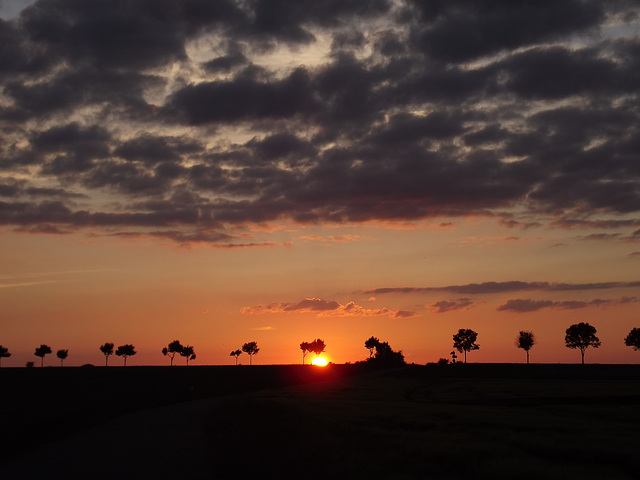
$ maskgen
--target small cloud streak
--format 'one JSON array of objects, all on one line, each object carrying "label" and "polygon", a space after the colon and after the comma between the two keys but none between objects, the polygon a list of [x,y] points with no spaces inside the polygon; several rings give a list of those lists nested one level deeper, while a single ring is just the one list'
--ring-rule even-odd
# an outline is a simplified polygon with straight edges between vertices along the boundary
[{"label": "small cloud streak", "polygon": [[450,311],[459,310],[467,310],[472,307],[477,303],[468,298],[459,298],[459,299],[448,301],[444,300],[436,302],[430,305],[429,308],[432,312],[437,313],[445,313]]},{"label": "small cloud streak", "polygon": [[387,316],[391,318],[409,318],[418,316],[414,311],[391,309],[386,307],[375,309],[366,308],[353,302],[349,302],[344,304],[331,300],[325,300],[318,298],[308,298],[296,303],[274,303],[266,305],[260,305],[249,307],[243,307],[240,312],[246,315],[260,315],[268,313],[314,313],[319,317],[360,317]]},{"label": "small cloud streak", "polygon": [[598,307],[611,307],[631,303],[636,303],[640,301],[639,297],[622,297],[618,299],[596,299],[589,301],[558,301],[544,300],[522,299],[515,299],[509,300],[505,303],[497,307],[497,311],[509,311],[519,313],[527,313],[536,311],[547,308],[562,310],[573,310],[586,308],[595,306]]},{"label": "small cloud streak", "polygon": [[640,287],[640,281],[624,282],[607,282],[574,284],[570,283],[538,282],[508,281],[506,282],[492,282],[474,283],[459,285],[453,285],[441,287],[381,287],[364,290],[363,293],[375,295],[390,294],[422,294],[444,292],[467,295],[478,294],[497,294],[521,291],[584,291],[601,289],[632,288]]}]

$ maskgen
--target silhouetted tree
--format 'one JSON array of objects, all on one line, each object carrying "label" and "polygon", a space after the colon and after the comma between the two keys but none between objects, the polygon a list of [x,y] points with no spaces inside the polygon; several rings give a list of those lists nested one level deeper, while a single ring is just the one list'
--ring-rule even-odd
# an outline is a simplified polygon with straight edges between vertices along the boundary
[{"label": "silhouetted tree", "polygon": [[120,346],[116,349],[115,354],[115,355],[120,356],[122,356],[124,360],[124,366],[126,367],[127,358],[136,354],[135,348],[133,345],[129,344],[125,344],[125,345]]},{"label": "silhouetted tree", "polygon": [[383,367],[385,368],[405,365],[404,357],[401,351],[395,352],[390,346],[388,342],[382,342],[378,341],[374,348],[375,348],[375,352],[374,356],[367,359],[367,364]]},{"label": "silhouetted tree", "polygon": [[373,336],[366,340],[364,346],[369,350],[370,356],[369,358],[372,358],[374,354],[376,347],[379,343],[379,339]]},{"label": "silhouetted tree", "polygon": [[302,351],[302,363],[304,366],[306,356],[311,350],[310,348],[311,346],[309,342],[303,342],[300,344],[300,348]]},{"label": "silhouetted tree", "polygon": [[516,345],[517,347],[526,351],[527,364],[529,364],[529,352],[535,343],[535,339],[533,333],[529,331],[520,331],[518,337],[516,341]]},{"label": "silhouetted tree", "polygon": [[186,358],[186,362],[187,366],[189,365],[189,361],[191,360],[195,360],[196,359],[196,355],[194,351],[194,347],[188,345],[181,348],[180,354],[181,356]]},{"label": "silhouetted tree", "polygon": [[238,364],[238,358],[242,353],[243,352],[239,349],[236,350],[231,352],[230,355],[235,357],[235,361],[236,367]]},{"label": "silhouetted tree", "polygon": [[105,366],[108,366],[108,357],[114,353],[114,344],[112,343],[106,343],[99,347],[101,352],[104,354],[105,358]]},{"label": "silhouetted tree", "polygon": [[324,341],[320,339],[314,339],[314,341],[310,343],[309,348],[311,352],[315,353],[316,357],[321,354],[325,350],[326,346]]},{"label": "silhouetted tree", "polygon": [[245,343],[242,347],[242,351],[246,353],[250,356],[250,365],[252,365],[252,356],[258,354],[259,350],[258,345],[257,347],[257,342],[253,341],[251,342]]},{"label": "silhouetted tree", "polygon": [[11,357],[11,353],[9,353],[8,348],[4,347],[5,346],[0,345],[0,366],[1,368],[1,364],[2,358],[7,358]]},{"label": "silhouetted tree", "polygon": [[597,329],[588,323],[580,322],[580,323],[571,325],[566,331],[565,342],[566,347],[573,349],[580,349],[582,364],[584,364],[584,354],[587,348],[590,346],[597,348],[602,344],[596,335]]},{"label": "silhouetted tree", "polygon": [[470,329],[459,329],[457,333],[453,335],[453,347],[461,353],[464,352],[465,360],[465,365],[467,361],[467,352],[474,350],[478,350],[480,346],[475,343],[477,339],[478,333]]},{"label": "silhouetted tree", "polygon": [[170,357],[170,366],[172,366],[174,358],[176,354],[180,354],[184,348],[178,340],[175,340],[169,343],[168,347],[164,347],[162,350],[162,355]]},{"label": "silhouetted tree", "polygon": [[626,346],[634,347],[634,350],[640,350],[640,328],[633,328],[627,336],[626,336],[624,341]]},{"label": "silhouetted tree", "polygon": [[60,359],[61,363],[61,368],[63,365],[63,361],[67,358],[68,354],[68,350],[66,349],[60,349],[62,350],[58,350],[56,354],[59,359]]},{"label": "silhouetted tree", "polygon": [[41,346],[36,348],[35,351],[34,355],[40,357],[41,359],[41,368],[43,365],[44,356],[52,353],[52,352],[51,348],[47,345],[43,344]]},{"label": "silhouetted tree", "polygon": [[27,361],[25,365],[25,367],[30,368],[34,367],[35,363],[32,361]]}]

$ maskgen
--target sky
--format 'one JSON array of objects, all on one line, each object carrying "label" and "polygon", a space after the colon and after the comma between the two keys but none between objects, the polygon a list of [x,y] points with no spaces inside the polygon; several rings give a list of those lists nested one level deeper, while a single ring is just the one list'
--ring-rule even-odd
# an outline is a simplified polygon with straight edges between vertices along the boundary
[{"label": "sky", "polygon": [[[533,331],[537,342],[530,353],[532,363],[579,363],[581,353],[564,347],[564,331],[573,323],[588,322],[595,326],[603,346],[586,351],[587,363],[639,363],[640,355],[622,341],[640,321],[640,1],[552,0],[182,0],[0,0],[0,343],[12,353],[2,366],[24,366],[40,343],[70,351],[65,365],[102,364],[101,343],[134,344],[138,353],[127,365],[165,365],[161,349],[174,339],[195,347],[195,365],[233,365],[229,352],[252,340],[261,348],[253,364],[301,363],[300,342],[324,339],[327,359],[339,364],[367,359],[364,341],[374,335],[404,353],[407,363],[428,363],[450,355],[453,335],[462,327],[477,330],[480,349],[469,354],[469,362],[524,362],[526,353],[514,346],[519,330]],[[55,353],[45,358],[45,365],[58,365]]]}]

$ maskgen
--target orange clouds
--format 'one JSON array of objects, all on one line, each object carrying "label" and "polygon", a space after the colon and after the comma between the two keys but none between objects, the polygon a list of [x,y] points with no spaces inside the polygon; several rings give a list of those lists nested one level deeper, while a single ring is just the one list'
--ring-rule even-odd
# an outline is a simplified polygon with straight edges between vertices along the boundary
[{"label": "orange clouds", "polygon": [[297,303],[274,303],[267,305],[259,305],[251,307],[243,307],[240,312],[246,315],[259,315],[269,313],[315,313],[319,317],[363,317],[386,316],[393,318],[410,318],[418,315],[414,312],[404,310],[392,309],[384,307],[375,309],[366,308],[353,302],[349,302],[345,304],[330,300],[325,300],[317,298],[307,298]]}]

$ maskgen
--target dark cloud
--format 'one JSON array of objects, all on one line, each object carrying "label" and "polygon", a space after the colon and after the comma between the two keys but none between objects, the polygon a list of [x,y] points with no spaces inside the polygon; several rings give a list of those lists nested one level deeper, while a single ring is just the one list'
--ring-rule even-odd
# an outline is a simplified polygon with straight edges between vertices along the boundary
[{"label": "dark cloud", "polygon": [[459,299],[448,301],[444,300],[433,303],[429,307],[433,312],[438,313],[445,313],[451,311],[463,309],[467,309],[471,307],[475,304],[471,299],[467,298],[459,298]]},{"label": "dark cloud", "polygon": [[543,300],[521,299],[515,299],[509,300],[505,303],[497,307],[497,311],[509,311],[519,313],[526,313],[540,310],[545,308],[549,308],[563,310],[570,310],[581,309],[594,306],[599,307],[608,307],[617,306],[630,303],[636,303],[640,301],[639,297],[621,297],[618,299],[596,299],[588,301],[559,301]]},{"label": "dark cloud", "polygon": [[[479,0],[391,1],[383,0],[223,0],[212,2],[205,0],[38,0],[13,21],[0,21],[0,133],[2,222],[29,230],[88,228],[125,225],[141,235],[159,233],[179,243],[206,238],[217,245],[222,224],[231,229],[278,220],[302,223],[400,221],[485,215],[513,228],[551,227],[605,229],[620,228],[618,241],[636,241],[624,228],[638,228],[630,218],[640,210],[640,112],[637,107],[640,78],[640,44],[637,36],[621,36],[611,25],[631,26],[637,6],[634,2],[582,0],[541,1]],[[38,176],[29,186],[10,182],[20,173]],[[90,196],[82,210],[71,202],[70,192]],[[446,290],[464,296],[474,287]],[[485,290],[512,291],[506,283]]]},{"label": "dark cloud", "polygon": [[235,122],[243,120],[280,119],[292,118],[297,114],[308,113],[314,106],[308,73],[301,67],[281,81],[267,82],[240,76],[231,81],[204,82],[196,85],[190,85],[172,95],[167,104],[167,112],[177,116],[192,125],[221,122]]},{"label": "dark cloud", "polygon": [[463,62],[527,45],[564,38],[597,26],[604,18],[604,12],[599,2],[593,1],[567,0],[559,2],[548,0],[534,2],[482,0],[457,0],[451,1],[444,0],[433,2],[413,2],[422,12],[416,35],[418,45],[429,56],[445,62]]}]

